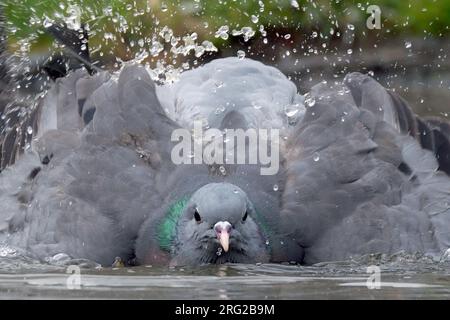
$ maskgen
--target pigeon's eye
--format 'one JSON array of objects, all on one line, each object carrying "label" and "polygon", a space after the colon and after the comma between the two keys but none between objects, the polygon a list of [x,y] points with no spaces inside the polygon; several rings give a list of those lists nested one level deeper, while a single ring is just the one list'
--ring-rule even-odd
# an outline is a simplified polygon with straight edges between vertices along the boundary
[{"label": "pigeon's eye", "polygon": [[248,212],[246,211],[243,216],[242,219],[243,222],[245,222],[248,216]]},{"label": "pigeon's eye", "polygon": [[201,222],[201,217],[197,209],[195,209],[194,216],[194,217],[197,222]]}]

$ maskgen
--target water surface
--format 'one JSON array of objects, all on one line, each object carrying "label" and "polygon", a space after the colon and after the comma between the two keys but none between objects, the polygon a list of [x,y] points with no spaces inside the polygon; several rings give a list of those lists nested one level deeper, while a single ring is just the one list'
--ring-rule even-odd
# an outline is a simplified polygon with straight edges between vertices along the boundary
[{"label": "water surface", "polygon": [[[44,264],[19,256],[0,257],[0,299],[200,299],[383,299],[450,299],[450,265],[448,261],[440,262],[424,257],[406,257],[402,255],[387,257],[374,255],[350,261],[323,263],[313,266],[266,264],[251,265],[237,264],[206,266],[194,268],[165,268],[150,266],[119,268],[100,268],[94,264],[83,261],[76,261],[81,266],[80,289],[70,289],[77,286],[73,277],[66,273],[68,266],[61,264]],[[380,267],[380,289],[369,289],[366,284],[370,274],[366,273],[368,265],[376,265]]]}]

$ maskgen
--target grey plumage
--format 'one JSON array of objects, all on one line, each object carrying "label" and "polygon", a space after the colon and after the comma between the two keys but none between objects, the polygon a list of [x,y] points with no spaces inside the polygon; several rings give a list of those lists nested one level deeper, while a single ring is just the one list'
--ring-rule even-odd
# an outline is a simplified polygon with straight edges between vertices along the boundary
[{"label": "grey plumage", "polygon": [[[252,263],[269,261],[269,250],[264,236],[259,230],[255,215],[255,208],[243,190],[231,184],[220,182],[222,183],[209,183],[194,192],[187,202],[181,216],[176,223],[177,233],[173,241],[171,252],[174,257],[171,261],[171,265],[194,265],[204,263],[218,263],[231,262]],[[232,249],[228,252],[222,252],[214,230],[214,225],[221,221],[228,221],[232,226],[230,245]],[[141,262],[150,263],[158,263],[158,258],[152,257],[154,250],[149,250],[145,239],[139,239],[136,253]],[[144,228],[144,234],[154,226],[149,225]],[[196,210],[198,215],[198,221],[193,217]]]},{"label": "grey plumage", "polygon": [[[302,121],[296,128],[287,153],[287,182],[283,196],[280,220],[283,224],[282,229],[288,232],[287,239],[305,249],[305,263],[312,263],[325,260],[345,259],[355,255],[378,252],[391,254],[401,250],[441,254],[450,244],[449,176],[437,171],[438,165],[432,153],[421,148],[420,144],[410,136],[399,133],[398,120],[389,116],[386,120],[386,113],[390,114],[397,108],[395,99],[390,99],[385,89],[369,77],[358,74],[349,74],[342,85],[332,88],[323,84],[313,87],[311,94],[316,101],[314,107],[308,109]],[[313,160],[314,152],[319,158],[318,162]]]},{"label": "grey plumage", "polygon": [[[93,76],[80,70],[58,80],[43,102],[40,114],[41,123],[37,141],[18,161],[0,174],[1,205],[0,220],[5,222],[3,236],[10,245],[26,248],[32,254],[40,258],[63,252],[75,258],[87,258],[109,266],[118,255],[125,261],[136,258],[137,263],[176,263],[286,261],[311,263],[376,252],[393,253],[400,250],[438,254],[450,247],[450,178],[439,169],[439,164],[432,152],[421,147],[420,139],[409,132],[416,123],[404,104],[371,78],[360,74],[349,74],[342,85],[319,84],[312,89],[304,105],[304,96],[297,94],[295,86],[276,70],[249,59],[228,58],[219,60],[183,74],[179,83],[156,88],[143,66],[126,66],[117,79],[103,72]],[[206,120],[211,127],[278,128],[283,133],[281,169],[275,176],[260,176],[259,165],[224,165],[225,172],[219,172],[216,166],[200,165],[174,165],[169,157],[174,143],[169,140],[173,129],[191,126],[193,119]],[[236,232],[231,231],[230,252],[215,256],[217,241],[210,233],[208,241],[216,247],[201,253],[194,235],[206,233],[219,218],[233,223]],[[161,246],[159,231],[173,205],[185,197],[188,202],[182,209],[169,250]],[[193,207],[199,205],[205,224],[195,222]],[[299,108],[295,121],[286,115],[286,108]],[[241,227],[239,220],[245,209],[249,209],[249,219]],[[239,236],[246,239],[233,247]],[[235,189],[241,196],[233,198]]]}]

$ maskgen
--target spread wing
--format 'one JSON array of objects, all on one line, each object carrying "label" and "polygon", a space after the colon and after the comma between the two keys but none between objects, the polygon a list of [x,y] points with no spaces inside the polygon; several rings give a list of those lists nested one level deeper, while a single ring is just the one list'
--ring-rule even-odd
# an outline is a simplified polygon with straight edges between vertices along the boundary
[{"label": "spread wing", "polygon": [[81,257],[94,260],[104,264],[112,264],[116,255],[125,259],[132,258],[134,242],[142,223],[162,206],[166,189],[173,166],[170,160],[170,135],[177,126],[173,121],[167,118],[157,99],[154,85],[145,69],[140,66],[129,66],[122,71],[117,81],[104,72],[91,77],[85,71],[79,70],[57,81],[42,103],[40,114],[42,126],[30,151],[25,153],[16,163],[2,171],[0,201],[10,210],[0,213],[7,222],[7,230],[10,234],[9,243],[24,248],[41,258],[63,252],[75,257]]},{"label": "spread wing", "polygon": [[[441,253],[450,246],[450,179],[444,172],[438,171],[439,165],[434,153],[420,146],[420,136],[427,133],[430,126],[419,128],[415,117],[402,99],[386,90],[370,77],[356,73],[347,75],[343,84],[332,87],[325,84],[316,85],[311,91],[309,99],[314,102],[307,109],[304,117],[290,137],[286,154],[286,174],[280,222],[286,245],[278,253],[282,260],[302,260],[307,263],[344,259],[357,255],[376,252],[393,253],[402,250],[413,252]],[[433,145],[427,145],[428,149],[435,151]],[[442,143],[441,148],[448,148],[448,144]]]}]

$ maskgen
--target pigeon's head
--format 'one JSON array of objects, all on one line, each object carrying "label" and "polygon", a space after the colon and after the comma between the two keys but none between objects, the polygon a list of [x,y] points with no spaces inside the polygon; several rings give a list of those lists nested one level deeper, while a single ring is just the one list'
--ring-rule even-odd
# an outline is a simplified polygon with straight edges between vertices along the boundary
[{"label": "pigeon's head", "polygon": [[224,183],[211,183],[200,188],[194,193],[186,205],[177,227],[177,239],[174,254],[174,264],[184,264],[193,265],[207,263],[243,263],[266,262],[268,258],[266,241],[258,225],[254,207],[244,191],[235,185]]}]

